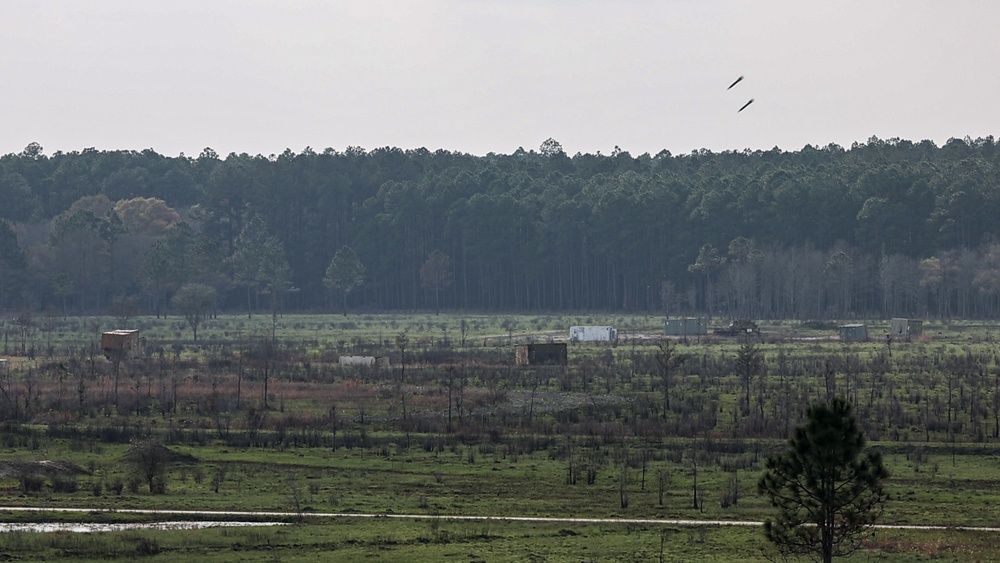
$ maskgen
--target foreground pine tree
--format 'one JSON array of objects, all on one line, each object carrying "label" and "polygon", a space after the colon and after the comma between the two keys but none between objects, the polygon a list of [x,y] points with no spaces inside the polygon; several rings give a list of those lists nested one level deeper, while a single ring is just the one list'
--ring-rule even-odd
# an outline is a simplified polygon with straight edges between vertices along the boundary
[{"label": "foreground pine tree", "polygon": [[860,547],[861,539],[881,514],[887,497],[883,483],[889,476],[878,451],[866,450],[864,436],[853,415],[851,404],[837,397],[829,404],[817,404],[808,409],[806,423],[796,429],[786,452],[768,459],[765,472],[758,484],[758,491],[768,497],[779,514],[765,522],[765,535],[785,555],[811,554],[829,563],[834,556],[848,555]]}]

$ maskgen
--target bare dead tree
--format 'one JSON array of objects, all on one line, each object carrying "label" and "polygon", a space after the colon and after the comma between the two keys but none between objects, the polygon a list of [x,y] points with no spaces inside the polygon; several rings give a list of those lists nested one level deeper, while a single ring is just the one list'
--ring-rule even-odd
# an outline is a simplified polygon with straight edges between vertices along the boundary
[{"label": "bare dead tree", "polygon": [[661,507],[665,505],[664,501],[666,490],[670,482],[670,475],[669,471],[665,466],[657,470],[657,479],[658,505]]},{"label": "bare dead tree", "polygon": [[670,408],[670,392],[672,385],[672,377],[674,372],[683,364],[686,359],[686,355],[680,354],[677,350],[677,344],[672,341],[664,341],[657,343],[658,351],[655,356],[660,376],[663,395],[663,418],[667,419]]},{"label": "bare dead tree", "polygon": [[170,455],[170,451],[159,442],[147,438],[135,440],[130,447],[126,457],[136,474],[146,482],[151,494],[161,494],[165,492],[166,484],[166,471]]}]

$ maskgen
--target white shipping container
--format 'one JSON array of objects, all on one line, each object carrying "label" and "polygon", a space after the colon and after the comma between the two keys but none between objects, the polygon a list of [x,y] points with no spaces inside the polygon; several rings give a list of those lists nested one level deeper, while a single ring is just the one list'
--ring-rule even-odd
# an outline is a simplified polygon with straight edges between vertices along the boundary
[{"label": "white shipping container", "polygon": [[339,356],[339,364],[346,366],[368,366],[389,367],[389,357],[359,356]]},{"label": "white shipping container", "polygon": [[603,342],[616,341],[618,337],[616,329],[610,326],[571,326],[569,336],[571,342]]}]

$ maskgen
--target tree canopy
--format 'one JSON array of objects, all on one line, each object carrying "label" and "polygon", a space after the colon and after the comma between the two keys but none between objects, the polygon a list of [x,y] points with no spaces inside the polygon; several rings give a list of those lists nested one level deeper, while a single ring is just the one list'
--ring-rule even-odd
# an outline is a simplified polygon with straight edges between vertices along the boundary
[{"label": "tree canopy", "polygon": [[420,274],[421,286],[425,289],[435,293],[435,313],[437,314],[440,308],[440,292],[451,286],[453,279],[453,275],[451,269],[450,257],[439,250],[434,250],[428,257],[420,269]]},{"label": "tree canopy", "polygon": [[889,476],[879,452],[865,448],[864,436],[855,419],[850,404],[840,398],[835,398],[828,404],[817,404],[808,409],[806,422],[795,430],[786,452],[769,458],[766,463],[766,471],[758,483],[758,491],[767,496],[779,513],[765,522],[765,535],[783,554],[814,554],[829,562],[833,557],[850,554],[860,546],[860,541],[881,514],[887,495],[883,483]]},{"label": "tree canopy", "polygon": [[348,246],[344,245],[337,252],[332,259],[327,269],[323,280],[326,287],[338,290],[342,293],[343,314],[347,316],[347,299],[351,292],[362,285],[364,281],[364,267],[354,250]]},{"label": "tree canopy", "polygon": [[201,322],[212,309],[216,295],[214,288],[203,284],[191,283],[181,286],[173,296],[172,303],[174,307],[187,321],[193,332],[193,340],[198,341],[198,328]]},{"label": "tree canopy", "polygon": [[[0,197],[11,204],[0,208],[27,260],[3,287],[0,309],[26,303],[56,308],[64,298],[74,312],[101,309],[123,291],[143,295],[149,307],[168,302],[179,283],[150,284],[147,255],[182,223],[195,235],[209,268],[185,268],[185,283],[205,283],[218,289],[220,307],[257,306],[254,295],[267,294],[291,308],[314,311],[328,303],[327,269],[339,248],[350,247],[364,266],[364,284],[350,294],[353,305],[382,310],[448,307],[487,310],[574,310],[659,311],[668,299],[671,311],[765,318],[811,318],[872,315],[991,317],[1000,313],[996,254],[1000,254],[1000,154],[992,137],[952,140],[940,147],[930,142],[873,139],[850,146],[803,147],[800,151],[693,151],[687,154],[566,154],[557,140],[548,139],[537,149],[479,156],[440,150],[384,148],[286,152],[276,155],[218,154],[207,148],[197,156],[166,157],[151,151],[87,151],[49,154],[35,143],[20,153],[0,156]],[[453,282],[428,291],[421,269],[435,249],[448,257]],[[61,274],[69,278],[73,292],[59,294],[51,281]],[[254,262],[273,267],[266,274]]]}]

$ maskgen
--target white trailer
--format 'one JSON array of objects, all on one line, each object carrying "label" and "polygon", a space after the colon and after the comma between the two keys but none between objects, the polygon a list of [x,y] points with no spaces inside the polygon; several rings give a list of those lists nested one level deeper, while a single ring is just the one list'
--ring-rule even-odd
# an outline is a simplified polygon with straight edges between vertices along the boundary
[{"label": "white trailer", "polygon": [[571,326],[569,336],[571,342],[608,342],[617,341],[618,337],[616,329],[610,326]]},{"label": "white trailer", "polygon": [[339,356],[339,364],[343,366],[384,367],[389,367],[389,357],[362,356]]}]

